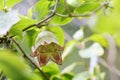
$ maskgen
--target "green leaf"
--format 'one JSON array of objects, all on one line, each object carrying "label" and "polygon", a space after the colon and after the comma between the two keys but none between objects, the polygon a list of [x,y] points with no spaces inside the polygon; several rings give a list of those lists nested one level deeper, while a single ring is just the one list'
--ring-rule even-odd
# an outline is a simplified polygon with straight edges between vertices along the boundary
[{"label": "green leaf", "polygon": [[30,19],[26,17],[24,17],[22,16],[20,21],[13,26],[10,30],[9,34],[13,36],[17,36],[15,35],[20,36],[22,36],[22,30],[27,27],[36,23],[38,21]]},{"label": "green leaf", "polygon": [[37,2],[34,8],[34,11],[36,19],[40,20],[47,16],[49,14],[50,10],[49,11],[50,7],[51,1],[47,0],[39,0],[41,1]]},{"label": "green leaf", "polygon": [[60,45],[63,46],[64,44],[64,40],[65,40],[64,36],[64,32],[61,27],[55,26],[51,27],[50,25],[48,28],[47,26],[47,30],[51,31],[56,37]]},{"label": "green leaf", "polygon": [[52,76],[50,80],[63,80],[61,76],[59,75],[56,75]]},{"label": "green leaf", "polygon": [[16,11],[11,11],[7,13],[4,13],[4,14],[0,16],[0,33],[1,35],[5,35],[10,29],[13,25],[17,23],[20,19],[18,16],[18,12]]},{"label": "green leaf", "polygon": [[[55,25],[63,25],[67,24],[73,20],[73,18],[67,17],[68,18],[57,16],[55,15],[50,22],[50,24]],[[63,15],[67,14],[67,12],[64,6],[60,5],[58,5],[56,12],[61,14],[65,14]]]},{"label": "green leaf", "polygon": [[27,41],[29,46],[32,47],[35,43],[36,38],[38,33],[40,32],[34,29],[33,29],[31,30],[26,31],[26,33],[25,37]]},{"label": "green leaf", "polygon": [[104,35],[100,34],[95,34],[91,35],[88,39],[88,40],[92,40],[92,41],[100,43],[101,45],[105,47],[109,47],[109,44],[107,40]]},{"label": "green leaf", "polygon": [[[25,53],[27,54],[31,54],[32,53],[31,46],[29,46],[29,45],[26,38],[28,37],[23,36],[20,38],[19,36],[15,36],[14,38],[22,48]],[[18,52],[19,50],[20,54],[21,52],[17,46],[15,45],[14,45]]]},{"label": "green leaf", "polygon": [[3,71],[6,76],[14,80],[24,80],[22,79],[27,80],[33,79],[32,78],[30,75],[30,67],[27,66],[29,65],[26,65],[23,61],[25,60],[22,60],[22,58],[18,56],[16,56],[13,54],[14,53],[7,50],[0,49],[0,67]]},{"label": "green leaf", "polygon": [[55,74],[60,74],[60,71],[58,65],[52,62],[49,63],[45,66],[42,67],[43,71],[49,75],[50,76],[57,75]]},{"label": "green leaf", "polygon": [[61,75],[57,74],[59,75],[54,75],[49,79],[52,80],[72,80],[73,76],[73,74],[71,73],[65,73]]},{"label": "green leaf", "polygon": [[75,76],[72,80],[88,80],[90,77],[91,76],[88,71],[87,71],[80,73]]},{"label": "green leaf", "polygon": [[95,44],[91,45],[92,46],[86,49],[81,50],[79,51],[79,55],[83,58],[90,58],[96,56],[100,56],[104,54],[104,50],[99,43],[93,43]]},{"label": "green leaf", "polygon": [[75,13],[79,14],[86,13],[90,13],[90,12],[95,10],[99,5],[100,7],[100,3],[98,2],[86,2],[79,7],[75,9]]},{"label": "green leaf", "polygon": [[63,77],[63,80],[72,80],[73,76],[74,76],[73,73],[72,73],[68,72],[70,73],[65,73],[60,76]]},{"label": "green leaf", "polygon": [[[11,8],[22,1],[23,0],[11,0],[13,1],[9,0],[6,0],[6,3],[7,8]],[[4,2],[5,0],[0,0],[0,10],[3,10],[4,8]]]}]

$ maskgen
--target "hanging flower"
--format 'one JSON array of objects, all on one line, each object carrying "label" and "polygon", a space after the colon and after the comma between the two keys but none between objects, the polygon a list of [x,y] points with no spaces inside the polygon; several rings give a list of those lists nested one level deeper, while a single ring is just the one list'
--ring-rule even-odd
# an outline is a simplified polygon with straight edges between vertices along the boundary
[{"label": "hanging flower", "polygon": [[62,61],[61,54],[63,50],[63,46],[62,48],[58,43],[57,39],[56,38],[53,34],[54,33],[52,33],[48,31],[42,31],[38,36],[36,40],[36,46],[35,44],[36,49],[35,50],[31,55],[33,57],[37,57],[37,59],[39,63],[40,66],[43,66],[47,64],[50,59],[56,63],[60,65],[62,64]]}]

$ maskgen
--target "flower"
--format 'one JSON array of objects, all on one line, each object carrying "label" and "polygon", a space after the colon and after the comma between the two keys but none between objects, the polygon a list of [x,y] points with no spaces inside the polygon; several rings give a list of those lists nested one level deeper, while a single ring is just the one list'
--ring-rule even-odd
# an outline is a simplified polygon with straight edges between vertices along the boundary
[{"label": "flower", "polygon": [[62,47],[57,44],[53,42],[52,41],[49,45],[47,42],[44,42],[44,45],[37,46],[39,47],[30,55],[33,57],[37,57],[37,59],[39,63],[40,66],[43,66],[47,64],[49,60],[50,59],[56,63],[60,65],[62,64],[61,52],[63,51],[63,47]]}]

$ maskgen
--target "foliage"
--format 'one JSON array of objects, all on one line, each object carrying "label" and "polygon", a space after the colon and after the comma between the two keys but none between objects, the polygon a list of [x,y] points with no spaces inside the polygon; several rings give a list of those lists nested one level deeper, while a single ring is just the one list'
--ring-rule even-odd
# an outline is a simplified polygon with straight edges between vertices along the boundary
[{"label": "foliage", "polygon": [[[27,17],[21,14],[12,8],[23,0],[0,0],[0,80],[57,80],[105,80],[105,72],[100,71],[101,67],[98,63],[99,57],[103,55],[111,46],[108,36],[109,34],[115,41],[115,46],[120,47],[120,25],[119,21],[120,15],[120,9],[119,0],[112,0],[114,1],[108,0],[41,0],[37,1],[35,5],[28,10]],[[81,26],[75,30],[76,26],[75,24],[73,28],[69,25],[73,21],[77,19],[80,21],[88,18],[86,22],[90,20],[95,24],[89,25],[85,25]],[[94,16],[98,17],[93,20],[89,19]],[[96,57],[97,61],[91,61]],[[81,64],[85,66],[81,69]],[[86,66],[87,63],[91,64]],[[72,36],[71,33],[75,33]],[[49,61],[50,58],[53,61]],[[76,68],[77,72],[74,72]],[[69,29],[64,28],[69,27]],[[62,61],[60,60],[62,56]],[[110,68],[107,69],[111,70]],[[68,57],[71,56],[71,58]],[[92,67],[91,66],[93,62]],[[36,58],[33,57],[38,57]]]}]

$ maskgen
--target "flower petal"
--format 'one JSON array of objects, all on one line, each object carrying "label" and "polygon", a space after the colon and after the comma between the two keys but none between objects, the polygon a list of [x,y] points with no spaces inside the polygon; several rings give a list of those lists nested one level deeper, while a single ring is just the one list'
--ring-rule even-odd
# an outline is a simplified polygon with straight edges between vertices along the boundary
[{"label": "flower petal", "polygon": [[40,66],[43,66],[47,64],[49,59],[49,56],[45,54],[41,53],[40,52],[39,56],[37,56],[38,61]]},{"label": "flower petal", "polygon": [[52,42],[49,44],[53,46],[55,50],[59,51],[63,51],[63,49],[65,49],[56,43]]},{"label": "flower petal", "polygon": [[51,60],[60,65],[62,64],[61,52],[59,51],[56,52],[51,55]]}]

